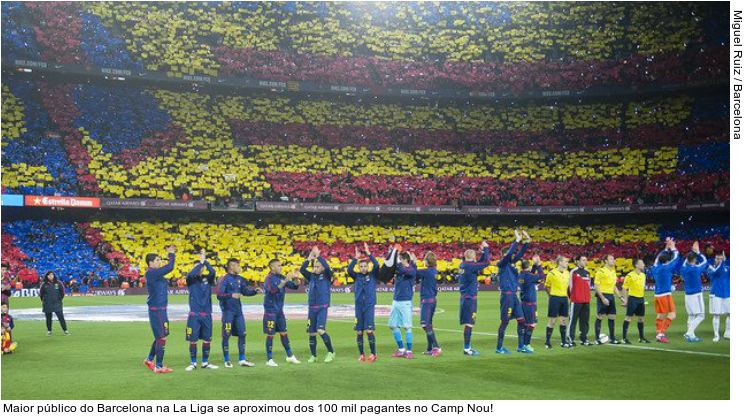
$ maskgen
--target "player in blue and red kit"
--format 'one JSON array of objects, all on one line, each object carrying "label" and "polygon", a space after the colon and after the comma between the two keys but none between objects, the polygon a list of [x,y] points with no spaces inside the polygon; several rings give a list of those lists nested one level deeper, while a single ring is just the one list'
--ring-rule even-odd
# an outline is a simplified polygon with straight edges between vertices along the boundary
[{"label": "player in blue and red kit", "polygon": [[[508,324],[511,319],[516,319],[518,324],[518,347],[516,351],[530,355],[532,351],[526,348],[523,341],[525,320],[522,306],[517,297],[518,281],[518,277],[519,273],[515,265],[524,255],[529,247],[530,238],[526,231],[515,231],[516,240],[508,247],[502,250],[502,257],[497,264],[499,270],[497,275],[501,292],[500,301],[500,315],[501,321],[499,326],[497,347],[494,353],[501,354],[511,354],[511,352],[503,347],[503,342]],[[516,250],[521,240],[522,244],[523,243],[519,251]]]},{"label": "player in blue and red kit", "polygon": [[[359,362],[366,362],[370,363],[376,361],[377,357],[375,332],[375,321],[376,289],[380,265],[370,251],[366,242],[364,248],[368,259],[362,259],[359,251],[355,248],[355,258],[353,258],[347,269],[347,273],[354,281],[355,305],[355,329],[357,337],[357,345],[360,353]],[[366,332],[371,352],[370,356],[365,360],[364,353],[364,345],[363,334]],[[359,268],[358,272],[354,271],[355,265]],[[372,264],[372,268],[370,271],[370,264]]]},{"label": "player in blue and red kit", "polygon": [[427,339],[427,350],[422,353],[428,356],[437,357],[441,354],[441,350],[437,341],[433,326],[433,318],[436,310],[437,302],[437,278],[439,273],[436,267],[438,262],[436,256],[433,252],[429,252],[424,256],[424,261],[426,268],[417,270],[416,274],[417,280],[421,281],[420,290],[420,301],[421,317],[420,324],[426,333]]},{"label": "player in blue and red kit", "polygon": [[[304,261],[300,269],[300,272],[308,282],[308,319],[307,330],[309,334],[309,345],[311,352],[311,356],[308,360],[308,364],[317,362],[317,335],[319,333],[328,351],[324,361],[326,363],[332,362],[335,357],[335,354],[331,340],[325,329],[326,328],[328,309],[330,305],[330,289],[332,281],[333,273],[330,267],[323,257],[320,255],[320,251],[317,247],[313,247],[306,261]],[[312,263],[313,270],[311,273],[308,269],[309,263]]]},{"label": "player in blue and red kit", "polygon": [[218,366],[210,364],[208,360],[211,346],[212,332],[212,309],[211,286],[215,285],[216,272],[206,258],[206,252],[202,249],[199,260],[195,264],[193,269],[187,274],[186,278],[189,294],[189,311],[186,332],[186,340],[190,343],[189,347],[191,362],[185,371],[192,371],[197,368],[197,342],[202,339],[202,357],[201,368],[206,369],[217,369]]},{"label": "player in blue and red kit", "polygon": [[537,287],[540,282],[545,280],[546,276],[543,271],[539,255],[532,255],[532,265],[531,270],[529,261],[525,260],[521,260],[521,271],[518,277],[518,281],[520,292],[520,299],[525,319],[525,323],[523,343],[525,350],[534,351],[531,345],[532,334],[537,324]]},{"label": "player in blue and red kit", "polygon": [[459,270],[458,281],[460,293],[460,308],[459,313],[460,319],[460,323],[464,328],[464,346],[463,353],[468,356],[479,356],[480,352],[476,350],[472,349],[470,342],[473,328],[476,320],[477,308],[478,280],[478,274],[490,265],[489,246],[484,240],[480,247],[482,251],[481,255],[476,262],[476,252],[471,249],[465,251],[464,256],[465,261],[459,264]]},{"label": "player in blue and red kit", "polygon": [[168,262],[164,263],[160,256],[154,253],[147,254],[145,260],[148,266],[145,276],[148,295],[147,300],[149,321],[154,336],[154,340],[147,358],[143,363],[156,373],[172,373],[172,369],[163,366],[164,351],[167,337],[169,333],[169,323],[167,314],[168,296],[168,281],[165,276],[174,270],[176,246],[172,244],[166,247],[168,254]]},{"label": "player in blue and red kit", "polygon": [[287,355],[286,362],[293,364],[300,364],[300,361],[293,355],[290,344],[287,332],[286,319],[283,311],[286,288],[294,289],[298,289],[301,282],[301,274],[297,271],[290,272],[286,277],[282,273],[282,263],[277,259],[273,259],[269,262],[270,274],[265,278],[264,285],[264,307],[263,330],[266,335],[266,342],[267,366],[274,367],[279,366],[273,359],[273,339],[276,332],[279,332],[282,344]]},{"label": "player in blue and red kit", "polygon": [[246,333],[246,328],[240,298],[243,296],[254,296],[258,293],[256,288],[250,288],[245,278],[239,275],[242,269],[238,260],[234,258],[230,258],[227,263],[226,270],[227,272],[219,282],[217,295],[222,313],[222,348],[225,365],[226,368],[233,368],[229,356],[229,340],[230,336],[238,336],[239,361],[238,364],[245,367],[253,367],[254,363],[247,361],[245,355]]}]

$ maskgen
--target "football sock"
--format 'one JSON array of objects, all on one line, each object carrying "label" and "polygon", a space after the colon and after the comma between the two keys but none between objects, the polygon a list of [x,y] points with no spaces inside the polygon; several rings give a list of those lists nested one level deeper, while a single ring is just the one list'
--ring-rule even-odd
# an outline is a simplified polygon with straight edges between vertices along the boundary
[{"label": "football sock", "polygon": [[272,335],[268,335],[266,336],[265,347],[268,361],[269,359],[270,361],[273,357],[273,340],[274,336]]},{"label": "football sock", "polygon": [[202,345],[202,360],[203,364],[208,362],[210,352],[211,344],[210,342],[203,342]]},{"label": "football sock", "polygon": [[190,343],[189,349],[191,360],[192,363],[196,363],[197,349],[197,344],[195,343]]},{"label": "football sock", "polygon": [[[364,355],[364,338],[362,333],[358,333],[356,337],[357,345],[360,355]],[[312,342],[311,343],[311,351],[313,351]]]},{"label": "football sock", "polygon": [[566,334],[567,328],[565,325],[561,325],[559,326],[559,330],[561,337],[561,342],[562,344],[566,344]]},{"label": "football sock", "polygon": [[376,338],[374,333],[372,332],[367,332],[367,335],[370,348],[372,355],[376,355]]},{"label": "football sock", "polygon": [[309,345],[312,357],[317,357],[317,336],[315,335],[310,335],[309,338]]},{"label": "football sock", "polygon": [[399,351],[404,349],[404,347],[400,329],[399,328],[395,328],[392,332],[395,340],[398,346]]},{"label": "football sock", "polygon": [[330,352],[334,352],[334,351],[330,336],[326,333],[325,333],[321,335],[321,339],[322,339],[329,353]]},{"label": "football sock", "polygon": [[406,329],[405,334],[406,345],[406,349],[411,352],[412,346],[413,334],[412,329],[408,328],[410,329]]},{"label": "football sock", "polygon": [[247,336],[243,335],[242,336],[238,336],[239,359],[239,361],[241,361],[245,360],[245,353],[246,337]]},{"label": "football sock", "polygon": [[293,356],[292,351],[290,346],[290,342],[287,334],[283,334],[285,335],[281,335],[281,341],[286,353],[287,357],[291,357]]},{"label": "football sock", "polygon": [[472,332],[472,327],[465,326],[464,331],[464,346],[465,350],[470,349],[471,336]]}]

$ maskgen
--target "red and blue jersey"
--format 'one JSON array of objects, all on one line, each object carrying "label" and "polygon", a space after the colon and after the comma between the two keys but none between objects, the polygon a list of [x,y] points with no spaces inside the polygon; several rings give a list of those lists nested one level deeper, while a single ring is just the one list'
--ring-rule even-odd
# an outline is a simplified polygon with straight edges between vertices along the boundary
[{"label": "red and blue jersey", "polygon": [[174,269],[175,263],[175,253],[168,253],[169,262],[165,266],[154,269],[151,268],[146,271],[145,275],[147,292],[148,290],[147,304],[149,308],[166,308],[168,304],[168,280],[164,277]]},{"label": "red and blue jersey", "polygon": [[730,263],[728,259],[717,266],[711,264],[708,270],[708,276],[711,281],[711,294],[720,298],[730,298]]},{"label": "red and blue jersey", "polygon": [[541,266],[537,265],[532,267],[531,272],[521,272],[518,276],[518,281],[520,292],[520,299],[522,303],[537,303],[537,284],[546,277]]},{"label": "red and blue jersey", "polygon": [[410,262],[409,267],[405,267],[400,261],[397,265],[393,299],[396,301],[411,301],[413,297],[414,290],[413,290],[416,277],[417,268],[414,262]]},{"label": "red and blue jersey", "polygon": [[376,305],[376,290],[379,268],[379,264],[375,258],[371,255],[369,255],[370,262],[373,264],[373,268],[367,273],[363,274],[353,271],[358,259],[352,259],[352,260],[347,269],[347,273],[354,281],[355,306],[372,306]]},{"label": "red and blue jersey", "polygon": [[518,288],[518,277],[519,273],[514,264],[520,260],[524,255],[529,247],[529,243],[524,243],[519,251],[515,254],[518,244],[515,240],[511,245],[506,255],[497,263],[498,269],[498,275],[497,275],[501,292],[517,292]]},{"label": "red and blue jersey", "polygon": [[239,275],[227,273],[220,281],[218,288],[217,298],[221,309],[223,313],[228,312],[235,312],[242,313],[242,305],[240,299],[231,297],[235,293],[239,293],[245,296],[253,296],[257,294],[256,289],[249,287],[246,279]]},{"label": "red and blue jersey", "polygon": [[438,269],[431,267],[417,270],[416,277],[421,282],[420,289],[420,297],[422,303],[433,299],[435,300],[438,292],[437,285]]},{"label": "red and blue jersey", "polygon": [[333,273],[329,265],[322,257],[318,257],[317,259],[325,269],[322,274],[316,274],[308,270],[309,260],[305,260],[301,266],[300,271],[303,276],[308,280],[308,306],[328,306],[330,303],[330,290]]},{"label": "red and blue jersey", "polygon": [[477,261],[465,261],[459,264],[460,273],[458,276],[459,289],[462,296],[470,297],[477,296],[478,290],[478,274],[490,265],[490,257],[488,247],[486,247]]},{"label": "red and blue jersey", "polygon": [[[657,257],[653,266],[649,270],[650,274],[655,280],[655,295],[660,296],[670,294],[672,290],[672,280],[674,272],[679,268],[680,262],[679,254],[677,250],[672,251],[664,250]],[[662,264],[659,259],[665,252],[670,254],[670,261]]]},{"label": "red and blue jersey", "polygon": [[680,272],[684,282],[685,293],[689,295],[700,293],[702,292],[702,282],[701,277],[708,267],[707,259],[704,255],[697,253],[696,264],[690,264],[686,259],[681,266]]},{"label": "red and blue jersey", "polygon": [[[212,313],[211,286],[215,284],[215,279],[216,273],[208,261],[203,264],[199,263],[186,275],[186,281],[189,292],[189,308],[191,313],[199,314],[202,313]],[[200,274],[202,267],[206,267],[208,273],[205,275]]]},{"label": "red and blue jersey", "polygon": [[285,286],[280,288],[279,286],[281,281],[285,279],[284,275],[271,273],[265,279],[263,288],[264,290],[264,304],[263,304],[265,313],[273,313],[271,314],[283,313],[285,294],[286,288],[295,289],[299,288],[291,281],[286,282]]}]

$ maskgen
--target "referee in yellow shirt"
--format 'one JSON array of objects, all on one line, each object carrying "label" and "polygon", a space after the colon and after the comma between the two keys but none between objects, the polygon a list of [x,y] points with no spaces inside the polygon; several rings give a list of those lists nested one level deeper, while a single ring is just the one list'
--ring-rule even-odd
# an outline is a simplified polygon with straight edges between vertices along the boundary
[{"label": "referee in yellow shirt", "polygon": [[628,330],[633,317],[637,317],[637,323],[639,334],[639,343],[647,344],[650,343],[644,336],[645,301],[644,297],[646,280],[646,276],[644,272],[645,264],[642,259],[634,259],[633,264],[634,270],[626,276],[622,287],[625,298],[623,306],[627,306],[626,316],[623,326],[623,343],[627,344],[631,344],[627,337]]},{"label": "referee in yellow shirt", "polygon": [[615,259],[613,255],[607,253],[604,257],[605,266],[599,268],[595,274],[595,280],[594,289],[596,294],[597,304],[597,318],[595,322],[595,344],[600,345],[601,343],[599,336],[600,334],[602,320],[607,317],[608,321],[610,344],[620,344],[615,337],[615,317],[616,313],[615,294],[622,300],[623,298],[617,287],[617,275],[615,269]]},{"label": "referee in yellow shirt", "polygon": [[546,330],[546,338],[545,347],[549,349],[553,348],[550,342],[556,318],[560,318],[561,347],[570,349],[571,345],[567,342],[566,335],[567,321],[569,306],[568,291],[570,276],[568,269],[568,258],[559,255],[556,259],[557,267],[550,271],[547,276],[545,284],[545,289],[549,296],[548,318],[549,318]]}]

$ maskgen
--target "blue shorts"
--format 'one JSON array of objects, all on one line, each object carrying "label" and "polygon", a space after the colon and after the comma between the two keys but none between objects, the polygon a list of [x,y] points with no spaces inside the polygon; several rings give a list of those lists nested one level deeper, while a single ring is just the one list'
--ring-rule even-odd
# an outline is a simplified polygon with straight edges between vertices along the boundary
[{"label": "blue shorts", "polygon": [[158,308],[154,310],[152,309],[148,309],[149,322],[155,339],[159,339],[167,337],[169,334],[169,322],[166,309],[160,309]]},{"label": "blue shorts", "polygon": [[532,302],[527,302],[521,304],[525,320],[525,324],[536,324],[538,321],[537,308],[537,304]]},{"label": "blue shorts", "polygon": [[354,329],[357,331],[365,331],[375,330],[375,323],[374,319],[375,315],[375,305],[355,305],[355,314]]},{"label": "blue shorts", "polygon": [[246,336],[246,330],[245,321],[242,312],[223,312],[222,317],[222,337],[225,338],[231,336]]},{"label": "blue shorts", "polygon": [[501,319],[502,322],[507,322],[512,319],[524,319],[524,314],[521,303],[519,301],[516,294],[512,293],[508,293],[502,292],[500,301]]},{"label": "blue shorts", "polygon": [[597,314],[600,315],[604,314],[607,315],[616,315],[616,306],[614,296],[614,294],[609,294],[603,293],[603,296],[609,301],[609,305],[607,306],[604,305],[601,300],[598,296],[596,297],[597,307]]},{"label": "blue shorts", "polygon": [[568,317],[569,305],[569,300],[567,296],[551,296],[549,297],[548,318],[564,317]]},{"label": "blue shorts", "polygon": [[[427,302],[422,301],[421,305],[421,313],[420,326],[433,326],[433,317],[435,313],[437,304],[436,299],[427,299]],[[432,300],[434,302],[428,302]]]},{"label": "blue shorts", "polygon": [[211,341],[212,335],[212,313],[203,315],[198,313],[195,314],[189,313],[186,330],[186,341],[192,342],[194,343],[200,340],[207,341]]},{"label": "blue shorts", "polygon": [[326,306],[312,306],[308,308],[308,312],[307,333],[315,333],[319,330],[325,330],[327,321],[328,307]]},{"label": "blue shorts", "polygon": [[388,326],[394,328],[398,327],[405,328],[412,328],[412,311],[413,313],[412,301],[398,301],[394,300],[392,304],[392,310],[388,322]]},{"label": "blue shorts", "polygon": [[460,301],[460,325],[474,325],[476,321],[477,307],[477,297],[465,297],[461,296]]},{"label": "blue shorts", "polygon": [[286,333],[287,331],[285,314],[282,312],[280,313],[264,313],[263,320],[263,333],[269,335],[273,335],[277,332],[282,333]]},{"label": "blue shorts", "polygon": [[629,296],[627,306],[626,316],[634,316],[645,317],[645,302],[644,298]]}]

